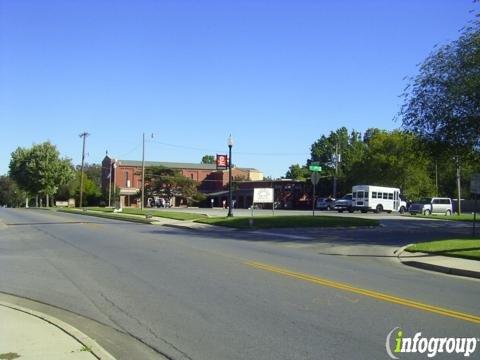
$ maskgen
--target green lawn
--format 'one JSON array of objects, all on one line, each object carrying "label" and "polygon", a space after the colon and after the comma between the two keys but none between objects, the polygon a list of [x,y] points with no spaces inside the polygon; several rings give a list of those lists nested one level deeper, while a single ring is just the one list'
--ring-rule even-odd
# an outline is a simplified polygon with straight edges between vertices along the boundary
[{"label": "green lawn", "polygon": [[[208,217],[204,214],[190,213],[184,212],[180,212],[164,210],[150,209],[144,209],[144,210],[133,208],[123,208],[122,213],[125,214],[141,215],[145,215],[149,214],[153,216],[172,219],[177,220],[194,220]],[[87,208],[87,210],[97,211],[109,213],[113,212],[112,208],[93,207],[91,208]]]},{"label": "green lawn", "polygon": [[253,229],[276,228],[290,228],[313,227],[346,227],[369,226],[378,226],[379,224],[378,220],[369,219],[342,217],[318,216],[267,216],[263,217],[213,217],[194,220],[197,222],[202,223],[236,228],[241,229]]},{"label": "green lawn", "polygon": [[73,213],[82,215],[98,217],[112,219],[121,220],[140,223],[150,224],[152,220],[147,220],[146,218],[142,218],[137,216],[128,215],[123,215],[111,212],[93,212],[83,211],[80,209],[72,209],[64,208],[55,210],[61,212]]},{"label": "green lawn", "polygon": [[434,241],[415,244],[407,248],[406,251],[411,252],[421,252],[448,256],[459,257],[477,260],[480,260],[480,239],[466,238],[468,239],[454,239]]},{"label": "green lawn", "polygon": [[[416,214],[418,215],[404,215],[407,216],[416,217],[427,218],[443,220],[456,221],[462,221],[473,222],[473,214],[469,213],[470,214],[465,214],[467,213],[459,215],[453,214],[449,216],[446,216],[442,214],[424,215]],[[477,213],[476,220],[478,222],[480,222],[480,214]]]}]

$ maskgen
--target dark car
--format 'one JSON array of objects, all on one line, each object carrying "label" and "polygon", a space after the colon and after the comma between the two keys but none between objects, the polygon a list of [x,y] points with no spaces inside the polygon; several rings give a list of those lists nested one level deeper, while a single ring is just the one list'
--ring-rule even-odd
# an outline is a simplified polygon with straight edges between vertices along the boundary
[{"label": "dark car", "polygon": [[347,211],[351,213],[353,212],[352,194],[350,192],[340,199],[335,201],[335,204],[334,209],[341,213],[344,211]]}]

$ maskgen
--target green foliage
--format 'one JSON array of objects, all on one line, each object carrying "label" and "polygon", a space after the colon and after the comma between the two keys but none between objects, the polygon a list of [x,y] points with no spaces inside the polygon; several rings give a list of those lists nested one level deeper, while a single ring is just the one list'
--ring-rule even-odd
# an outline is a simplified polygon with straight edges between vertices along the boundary
[{"label": "green foliage", "polygon": [[162,167],[154,167],[150,168],[147,168],[145,172],[145,196],[148,197],[160,196],[165,198],[168,203],[172,197],[182,197],[186,199],[188,204],[193,203],[198,196],[197,184],[191,179],[183,176],[179,171]]},{"label": "green foliage", "polygon": [[307,167],[308,166],[300,166],[299,164],[295,164],[290,166],[288,172],[287,170],[286,177],[287,179],[300,180],[305,180],[309,178],[310,177],[310,173]]},{"label": "green foliage", "polygon": [[11,178],[7,176],[0,176],[0,206],[5,205],[9,207],[18,207],[25,203],[26,198],[25,194]]},{"label": "green foliage", "polygon": [[[84,199],[84,205],[89,206],[98,205],[102,198],[101,187],[86,174],[84,174],[84,189],[83,193]],[[80,187],[81,171],[76,169],[75,173],[74,178],[67,183],[61,186],[57,194],[57,199],[62,200],[67,200],[70,198],[75,198],[77,203],[79,202],[80,192]]]},{"label": "green foliage", "polygon": [[261,216],[259,217],[211,217],[198,219],[194,222],[204,223],[212,225],[222,226],[242,229],[255,228],[253,229],[272,228],[286,228],[309,227],[346,227],[369,226],[378,226],[379,222],[377,220],[357,218],[345,217],[317,216]]},{"label": "green foliage", "polygon": [[201,163],[204,164],[214,164],[215,162],[215,157],[212,155],[204,155],[201,160]]},{"label": "green foliage", "polygon": [[451,43],[441,47],[430,55],[423,63],[419,69],[419,73],[404,93],[404,104],[399,114],[402,118],[403,126],[427,140],[453,147],[461,154],[465,151],[469,152],[474,147],[480,147],[480,22],[476,21],[464,30],[459,38]]},{"label": "green foliage", "polygon": [[55,194],[60,186],[71,180],[73,176],[73,168],[70,159],[61,158],[56,147],[49,142],[45,142],[41,144],[35,145],[28,149],[22,148],[18,148],[12,153],[9,167],[10,169],[10,175],[15,181],[21,189],[31,194],[42,194],[51,196]]},{"label": "green foliage", "polygon": [[[338,162],[337,176],[338,180],[338,193],[346,193],[351,191],[351,186],[355,184],[355,180],[350,177],[353,167],[363,159],[366,148],[366,144],[361,139],[361,134],[354,130],[349,133],[347,128],[343,127],[334,132],[330,132],[328,137],[322,135],[311,147],[311,159],[307,162],[318,161],[322,166],[322,176],[332,179],[335,174],[335,164],[337,150],[339,155]],[[319,189],[331,189],[326,178],[320,181]]]},{"label": "green foliage", "polygon": [[352,182],[374,185],[399,187],[406,196],[415,199],[421,196],[433,195],[434,190],[434,186],[432,174],[428,172],[431,160],[425,152],[422,142],[414,135],[395,130],[391,132],[382,131],[378,131],[370,136],[363,159],[355,164],[350,175]]},{"label": "green foliage", "polygon": [[[435,162],[436,160],[440,183],[439,190],[439,195],[452,196],[455,190],[455,164],[452,159],[440,154],[431,147],[431,143],[427,143],[415,134],[396,130],[390,132],[374,128],[367,130],[364,135],[354,131],[348,132],[347,128],[341,128],[326,136],[322,136],[311,146],[311,158],[306,162],[319,161],[322,167],[322,176],[318,188],[318,194],[329,195],[335,171],[335,146],[338,146],[338,151],[341,156],[338,172],[338,193],[349,193],[353,185],[363,184],[399,187],[405,195],[412,199],[424,196],[430,196],[435,195]],[[480,156],[479,152],[473,152],[464,164],[465,172],[469,174],[480,169],[479,160]],[[292,165],[286,175],[292,178],[310,178],[310,173],[306,166]]]}]

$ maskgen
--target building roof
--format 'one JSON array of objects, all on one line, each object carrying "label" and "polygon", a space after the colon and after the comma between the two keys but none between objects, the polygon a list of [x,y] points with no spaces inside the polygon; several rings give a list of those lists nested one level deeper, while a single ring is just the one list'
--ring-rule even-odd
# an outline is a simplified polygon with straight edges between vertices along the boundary
[{"label": "building roof", "polygon": [[[148,167],[161,166],[166,168],[175,169],[185,169],[206,170],[216,170],[216,165],[214,164],[189,163],[168,162],[145,161],[145,166]],[[125,166],[133,166],[142,167],[142,161],[132,160],[118,160],[120,166],[124,165]]]},{"label": "building roof", "polygon": [[[145,161],[145,167],[152,167],[159,166],[172,169],[185,169],[204,170],[217,171],[216,164],[189,163],[169,162]],[[142,161],[134,160],[117,160],[120,166],[131,166],[142,167]],[[259,170],[252,168],[243,168],[237,167],[236,169],[243,171],[251,171],[260,172]]]}]

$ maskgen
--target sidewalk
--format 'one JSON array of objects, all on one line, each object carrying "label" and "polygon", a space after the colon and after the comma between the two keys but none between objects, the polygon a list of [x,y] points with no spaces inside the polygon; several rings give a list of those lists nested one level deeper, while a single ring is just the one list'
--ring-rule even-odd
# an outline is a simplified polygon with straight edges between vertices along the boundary
[{"label": "sidewalk", "polygon": [[418,252],[412,253],[404,251],[405,246],[397,251],[397,255],[401,263],[405,265],[443,273],[480,279],[480,261],[458,258],[454,257],[442,256]]},{"label": "sidewalk", "polygon": [[77,359],[81,360],[98,359],[115,359],[98,345],[95,341],[71,326],[53,317],[9,303],[0,302],[0,359]]}]

